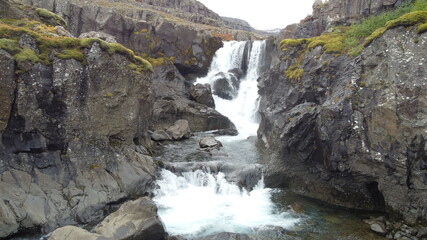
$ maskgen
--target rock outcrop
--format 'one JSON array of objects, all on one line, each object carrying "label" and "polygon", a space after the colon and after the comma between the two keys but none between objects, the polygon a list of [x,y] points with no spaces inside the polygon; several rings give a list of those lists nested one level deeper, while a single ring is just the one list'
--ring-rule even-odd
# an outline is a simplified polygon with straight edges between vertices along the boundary
[{"label": "rock outcrop", "polygon": [[[185,80],[191,76],[199,76],[206,73],[214,54],[222,45],[221,38],[212,36],[211,32],[194,23],[169,15],[164,8],[164,12],[156,11],[147,6],[151,4],[167,7],[175,6],[179,2],[159,1],[149,1],[145,3],[130,1],[91,1],[75,0],[63,1],[51,0],[47,1],[31,0],[25,0],[25,2],[54,11],[63,16],[67,22],[70,30],[75,36],[100,36],[106,38],[111,35],[120,43],[139,53],[143,53],[156,69],[152,88],[156,96],[154,112],[153,130],[163,130],[171,126],[176,120],[185,119],[189,122],[192,131],[202,131],[233,128],[233,124],[228,119],[206,105],[191,101],[188,92],[189,83]],[[181,7],[193,9],[197,7],[183,3]],[[103,32],[103,35],[96,32]]]},{"label": "rock outcrop", "polygon": [[[271,71],[263,77],[259,84],[261,97],[260,110],[262,119],[258,133],[259,137],[274,154],[272,162],[266,171],[266,184],[271,187],[286,186],[301,194],[350,208],[386,211],[392,216],[402,216],[406,221],[413,223],[427,220],[427,158],[426,154],[427,124],[426,104],[427,100],[427,70],[425,62],[427,33],[417,34],[414,30],[401,27],[386,31],[384,35],[375,40],[357,57],[325,53],[321,46],[306,50],[302,50],[303,41],[297,46],[287,48],[273,62]],[[293,72],[287,72],[294,65]]]},{"label": "rock outcrop", "polygon": [[30,230],[47,232],[61,225],[100,221],[111,206],[131,197],[147,194],[154,179],[155,165],[152,158],[146,154],[151,142],[146,134],[152,120],[154,96],[150,88],[153,76],[150,64],[135,55],[129,50],[118,44],[111,45],[100,40],[64,38],[57,35],[46,26],[36,22],[24,22],[8,20],[9,26],[0,20],[1,33],[3,43],[1,47],[8,51],[0,50],[0,62],[2,69],[0,75],[0,97],[2,101],[0,115],[0,238],[8,236],[19,231]]},{"label": "rock outcrop", "polygon": [[408,2],[412,0],[343,0],[316,0],[313,5],[313,11],[311,15],[304,19],[298,24],[293,24],[288,26],[281,32],[280,36],[282,39],[295,38],[308,38],[318,36],[322,33],[335,26],[342,25],[347,25],[358,22],[370,15],[375,15],[385,10],[389,10],[401,6],[404,2]]},{"label": "rock outcrop", "polygon": [[94,230],[94,232],[101,235],[112,239],[121,240],[148,239],[153,240],[163,240],[167,235],[162,222],[157,214],[157,206],[152,200],[147,197],[145,197],[124,204],[115,212],[111,214],[100,223]]},{"label": "rock outcrop", "polygon": [[250,32],[255,30],[247,21],[239,19],[227,17],[221,17],[223,21],[224,21],[226,25],[231,27],[231,28],[239,30],[248,31]]}]

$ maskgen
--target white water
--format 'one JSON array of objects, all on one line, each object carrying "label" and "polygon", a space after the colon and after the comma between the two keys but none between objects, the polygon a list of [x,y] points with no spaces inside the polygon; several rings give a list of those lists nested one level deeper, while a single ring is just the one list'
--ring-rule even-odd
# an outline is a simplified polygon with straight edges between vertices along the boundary
[{"label": "white water", "polygon": [[[262,56],[265,50],[265,41],[254,41],[250,54],[246,77],[241,80],[237,97],[231,100],[226,100],[214,95],[215,102],[217,111],[226,116],[235,124],[239,134],[237,137],[222,137],[221,140],[232,141],[239,139],[246,139],[247,137],[256,135],[259,124],[257,119],[259,99],[257,81],[260,75],[259,66],[262,60]],[[209,73],[206,77],[198,79],[197,83],[207,83],[212,84],[216,80],[214,76],[220,72],[226,73],[230,70],[236,68],[241,68],[242,58],[245,45],[245,42],[239,42],[234,41],[230,42],[224,42],[224,47],[218,50],[214,57]]]},{"label": "white water", "polygon": [[[166,226],[167,231],[172,235],[182,235],[188,238],[192,238],[222,232],[247,233],[254,233],[265,228],[274,227],[290,228],[299,220],[286,213],[275,212],[275,207],[271,199],[271,189],[265,188],[262,178],[252,191],[241,190],[237,185],[227,182],[223,173],[213,174],[199,170],[192,172],[183,173],[182,176],[178,176],[167,170],[162,170],[162,179],[157,182],[159,187],[153,200],[159,205],[159,214]],[[218,97],[214,97],[217,111],[228,117],[236,126],[240,134],[236,137],[219,137],[227,151],[240,152],[239,154],[228,154],[234,158],[228,160],[234,163],[255,163],[248,160],[256,158],[256,148],[247,141],[246,137],[255,135],[259,124],[256,117],[258,106],[257,80],[260,74],[259,69],[265,47],[265,42],[257,41],[253,45],[250,55],[246,77],[241,80],[240,86],[237,96],[231,100],[225,100]],[[215,75],[220,72],[226,73],[233,68],[241,68],[245,42],[225,42],[224,47],[218,50],[214,58],[209,72],[206,77],[198,79],[198,83],[208,83],[212,84],[215,80]],[[246,152],[238,151],[247,148]]]},{"label": "white water", "polygon": [[252,233],[257,230],[261,230],[271,226],[279,226],[284,228],[288,228],[295,224],[298,220],[290,217],[287,213],[274,213],[274,205],[270,199],[270,189],[264,188],[262,179],[258,184],[251,192],[241,191],[237,186],[226,181],[224,174],[220,173],[216,175],[199,171],[183,173],[183,176],[179,177],[167,170],[162,170],[162,180],[157,182],[160,188],[157,193],[154,199],[160,208],[159,213],[166,226],[168,233],[175,235],[182,235],[188,237],[204,236],[214,233],[223,232],[246,233]]}]

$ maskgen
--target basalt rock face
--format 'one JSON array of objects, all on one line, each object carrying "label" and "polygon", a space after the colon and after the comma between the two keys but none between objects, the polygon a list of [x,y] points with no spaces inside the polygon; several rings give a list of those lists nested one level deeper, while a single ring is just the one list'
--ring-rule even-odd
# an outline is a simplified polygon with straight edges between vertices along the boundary
[{"label": "basalt rock face", "polygon": [[191,131],[195,132],[222,129],[235,129],[234,125],[229,119],[218,112],[212,107],[190,100],[191,97],[186,86],[187,82],[173,65],[169,64],[156,67],[155,70],[154,79],[156,79],[153,83],[152,88],[156,98],[154,106],[153,120],[151,128],[155,130],[165,130],[175,123],[177,120],[184,119],[188,121]]},{"label": "basalt rock face", "polygon": [[318,36],[326,30],[338,25],[348,25],[357,22],[370,15],[376,14],[385,10],[389,10],[397,7],[411,0],[343,0],[316,0],[313,6],[313,13],[298,24],[289,25],[280,34],[282,39],[295,38],[308,38]]},{"label": "basalt rock face", "polygon": [[226,24],[234,29],[248,31],[254,31],[254,28],[246,21],[239,19],[227,17],[221,17],[222,19]]},{"label": "basalt rock face", "polygon": [[167,13],[154,10],[147,5],[138,1],[124,0],[117,1],[73,0],[62,1],[56,0],[22,0],[26,3],[31,5],[45,8],[63,16],[68,24],[69,31],[75,36],[91,31],[102,32],[109,34],[115,37],[118,42],[135,51],[140,53],[144,53],[154,58],[165,57],[170,58],[171,56],[182,71],[183,75],[194,72],[198,74],[202,74],[206,73],[212,58],[216,50],[222,46],[221,39],[213,37],[202,29],[198,29],[197,24],[190,22]]},{"label": "basalt rock face", "polygon": [[[147,3],[136,1],[91,1],[75,0],[63,1],[51,0],[47,1],[31,0],[25,0],[25,2],[52,10],[63,16],[66,21],[71,32],[76,36],[92,31],[105,33],[115,37],[116,41],[139,53],[145,53],[153,63],[155,70],[153,88],[155,95],[154,120],[151,126],[152,130],[163,130],[169,127],[176,121],[180,119],[186,119],[189,123],[192,131],[205,131],[209,130],[234,128],[233,124],[226,118],[210,107],[190,100],[188,89],[192,83],[185,80],[206,74],[214,54],[222,45],[221,39],[213,36],[204,29],[199,29],[198,25],[175,17],[165,12],[156,11],[147,7]],[[175,2],[157,2],[149,4],[159,4],[163,7],[175,6]]]},{"label": "basalt rock face", "polygon": [[143,195],[150,191],[154,178],[155,166],[151,157],[147,155],[146,147],[150,146],[145,135],[152,120],[154,98],[151,90],[152,74],[148,71],[136,73],[128,66],[131,62],[126,56],[119,54],[111,54],[101,48],[97,42],[83,52],[87,60],[85,64],[73,59],[61,59],[53,57],[51,65],[35,64],[26,63],[27,71],[15,74],[15,61],[7,52],[0,51],[1,67],[0,80],[2,104],[0,114],[0,239],[22,230],[36,230],[49,231],[60,225],[91,222],[101,220],[109,206],[130,197]]},{"label": "basalt rock face", "polygon": [[342,206],[359,209],[381,210],[402,216],[405,220],[412,223],[427,219],[427,157],[426,153],[427,119],[427,70],[425,59],[427,33],[419,35],[402,27],[388,31],[369,46],[358,57],[338,56],[324,53],[320,46],[306,52],[300,66],[304,73],[299,80],[286,77],[285,71],[295,63],[301,49],[290,49],[273,61],[272,70],[263,76],[259,84],[261,97],[260,110],[262,119],[258,133],[261,140],[272,152],[273,159],[267,168],[265,177],[267,186],[287,186],[299,193]]}]

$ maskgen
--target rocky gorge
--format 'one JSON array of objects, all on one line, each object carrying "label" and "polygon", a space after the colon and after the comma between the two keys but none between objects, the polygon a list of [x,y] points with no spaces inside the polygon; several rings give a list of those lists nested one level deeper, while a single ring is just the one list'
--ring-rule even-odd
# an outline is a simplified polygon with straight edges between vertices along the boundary
[{"label": "rocky gorge", "polygon": [[[426,237],[427,204],[426,107],[426,9],[409,13],[382,28],[354,50],[345,49],[344,39],[348,27],[371,15],[405,6],[404,1],[315,1],[312,16],[283,30],[281,35],[274,37],[262,36],[243,21],[219,16],[195,0],[168,1],[110,0],[106,1],[4,0],[0,4],[0,238],[14,237],[21,233],[52,233],[49,239],[127,239],[184,239],[168,236],[167,229],[158,215],[156,203],[151,200],[166,168],[179,176],[209,168],[211,172],[224,173],[224,180],[237,183],[241,192],[254,190],[261,178],[267,187],[287,189],[299,195],[319,200],[344,208],[380,213],[382,218],[367,221],[373,231],[392,239],[422,239]],[[235,99],[248,74],[249,62],[257,39],[266,38],[258,65],[259,113],[258,146],[262,151],[262,166],[256,160],[258,152],[244,142],[234,146],[244,150],[236,154],[252,156],[242,165],[223,162],[231,154],[222,150],[229,146],[210,136],[192,136],[194,132],[216,131],[220,135],[238,135],[237,123],[218,111],[218,99]],[[216,74],[214,85],[196,83],[197,78],[207,75],[217,50],[228,46],[223,40],[248,40],[234,49],[242,54],[237,67]],[[309,239],[301,233],[299,238],[292,235],[292,231],[280,229],[263,236],[232,233],[221,233],[199,239]],[[159,157],[155,153],[158,147],[183,154],[173,143],[184,139],[200,148],[186,156],[164,154]],[[188,148],[185,141],[180,141],[178,148]],[[426,4],[425,0],[417,0],[414,4]],[[256,144],[250,137],[249,144]]]}]

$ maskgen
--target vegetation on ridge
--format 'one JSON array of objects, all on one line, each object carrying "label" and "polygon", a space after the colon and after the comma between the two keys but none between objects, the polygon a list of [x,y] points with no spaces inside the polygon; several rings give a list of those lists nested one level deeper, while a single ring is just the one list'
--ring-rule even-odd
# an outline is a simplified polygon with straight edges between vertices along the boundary
[{"label": "vegetation on ridge", "polygon": [[[29,61],[33,64],[39,62],[48,65],[52,63],[51,52],[57,57],[63,59],[74,59],[86,65],[86,58],[84,54],[84,50],[91,47],[94,43],[98,43],[101,48],[111,54],[117,53],[126,56],[136,67],[131,67],[137,73],[148,70],[153,71],[151,64],[144,59],[138,56],[131,50],[118,43],[108,43],[100,39],[96,38],[81,39],[59,36],[56,33],[56,27],[51,27],[37,21],[25,19],[16,20],[12,19],[0,19],[0,48],[8,52],[15,57],[21,71],[26,71],[22,67],[22,62]],[[26,47],[20,46],[19,42],[20,38],[26,34],[35,41],[37,50]]]},{"label": "vegetation on ridge", "polygon": [[352,25],[348,27],[336,27],[332,33],[325,33],[317,37],[306,39],[285,39],[280,42],[280,50],[285,51],[292,49],[296,49],[299,55],[295,65],[290,66],[285,72],[286,77],[293,79],[298,79],[302,77],[303,73],[302,69],[299,69],[302,59],[306,52],[318,46],[322,46],[323,53],[334,53],[338,55],[345,54],[352,56],[360,54],[364,47],[368,46],[372,41],[381,36],[388,30],[394,28],[402,26],[415,26],[418,34],[420,34],[427,31],[427,0],[417,0],[414,2],[403,6],[392,11],[389,11],[367,18],[360,23]]}]

